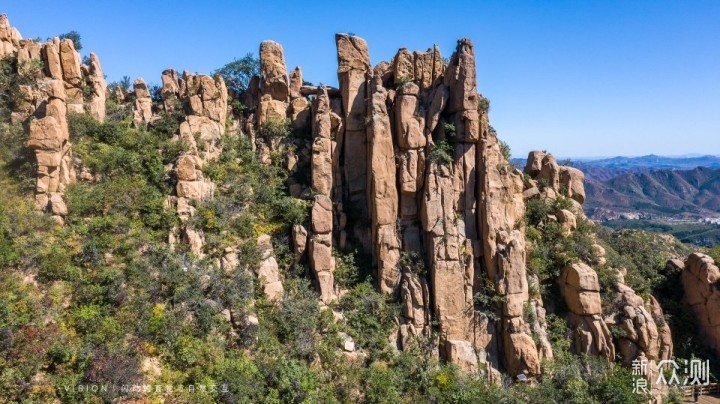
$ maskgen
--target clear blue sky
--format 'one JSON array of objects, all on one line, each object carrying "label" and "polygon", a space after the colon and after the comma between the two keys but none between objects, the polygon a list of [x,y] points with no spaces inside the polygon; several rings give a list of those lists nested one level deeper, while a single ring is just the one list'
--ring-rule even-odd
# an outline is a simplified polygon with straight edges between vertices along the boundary
[{"label": "clear blue sky", "polygon": [[491,121],[502,139],[508,141],[517,157],[533,149],[546,149],[560,156],[593,156],[704,153],[720,155],[720,1],[469,1],[465,2],[356,0],[348,2],[280,1],[152,1],[2,0],[0,8],[25,37],[50,37],[73,29],[82,33],[83,53],[97,52],[110,82],[127,75],[158,83],[161,71],[169,67],[206,73],[250,51],[256,54],[259,42],[269,38],[283,44],[289,69],[300,64],[309,82],[337,83],[334,32],[352,32],[368,40],[372,63],[390,59],[399,47],[423,50],[437,43],[446,57],[453,51],[456,39],[467,36],[475,42],[480,92],[491,99]]}]

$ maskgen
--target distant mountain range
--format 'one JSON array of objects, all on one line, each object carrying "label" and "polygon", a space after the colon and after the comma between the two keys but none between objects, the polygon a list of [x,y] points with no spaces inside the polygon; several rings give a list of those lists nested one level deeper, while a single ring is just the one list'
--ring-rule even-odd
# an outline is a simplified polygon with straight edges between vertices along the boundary
[{"label": "distant mountain range", "polygon": [[[661,170],[691,170],[697,167],[703,167],[715,169],[720,168],[720,156],[706,155],[671,156],[651,155],[635,157],[625,157],[621,156],[606,158],[569,158],[570,165],[579,169],[584,172],[587,180],[605,181],[627,173],[640,173]],[[522,158],[514,158],[513,163],[520,168],[524,167],[526,160]],[[565,159],[559,158],[558,162],[565,163]]]},{"label": "distant mountain range", "polygon": [[697,167],[715,168],[720,168],[720,156],[707,155],[703,156],[681,157],[673,157],[650,155],[637,157],[617,157],[593,160],[587,160],[581,159],[575,160],[571,160],[571,165],[581,170],[585,173],[587,179],[602,181],[616,177],[623,174],[632,173],[640,173],[661,170],[691,170]]},{"label": "distant mountain range", "polygon": [[720,217],[720,169],[698,167],[690,170],[661,170],[621,174],[605,181],[586,180],[586,211],[593,219],[615,219],[621,214],[629,218],[655,216],[681,218]]},{"label": "distant mountain range", "polygon": [[[587,215],[596,220],[609,220],[621,218],[653,218],[696,219],[720,216],[720,156],[681,156],[675,157],[648,155],[637,157],[614,157],[610,158],[569,160],[570,165],[579,169],[585,173],[586,201],[584,205]],[[513,159],[513,163],[522,169],[525,164],[525,159]],[[568,162],[559,159],[561,163],[568,164]]]}]

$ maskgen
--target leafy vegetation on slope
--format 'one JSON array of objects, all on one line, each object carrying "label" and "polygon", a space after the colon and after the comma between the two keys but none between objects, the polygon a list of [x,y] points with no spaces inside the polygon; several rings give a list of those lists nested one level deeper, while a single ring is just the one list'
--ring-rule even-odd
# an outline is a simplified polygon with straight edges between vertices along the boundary
[{"label": "leafy vegetation on slope", "polygon": [[[148,128],[131,129],[129,111],[109,100],[108,123],[101,124],[81,115],[70,119],[75,154],[96,177],[97,182],[81,182],[68,187],[66,194],[69,214],[63,227],[34,210],[32,195],[32,159],[22,159],[24,135],[19,125],[3,125],[0,179],[0,344],[0,401],[46,402],[58,398],[65,402],[101,402],[141,395],[131,391],[79,391],[75,386],[92,384],[125,385],[150,383],[176,388],[170,393],[152,391],[148,396],[179,402],[426,402],[449,403],[641,402],[645,398],[631,394],[632,377],[627,370],[568,353],[567,329],[561,318],[552,320],[551,336],[557,359],[544,364],[546,371],[535,387],[519,385],[509,389],[462,375],[454,366],[439,363],[432,350],[433,341],[420,341],[409,352],[397,353],[385,341],[395,326],[396,303],[376,291],[360,256],[342,255],[343,283],[349,290],[333,308],[322,308],[305,269],[294,266],[287,247],[290,224],[307,222],[308,205],[289,197],[285,184],[288,175],[303,178],[303,174],[281,169],[282,155],[274,154],[270,166],[262,165],[244,136],[226,135],[221,157],[202,169],[219,187],[214,201],[197,205],[192,225],[205,231],[207,258],[197,259],[182,242],[171,250],[166,242],[170,229],[178,225],[178,217],[164,202],[176,183],[166,168],[187,146],[169,139],[179,123],[180,115],[168,115]],[[557,228],[549,224],[533,241],[543,246],[534,270],[547,282],[556,264],[587,253],[588,230],[579,230],[577,238],[556,244]],[[261,234],[272,233],[286,294],[278,305],[267,301],[250,272],[260,261],[254,238]],[[227,274],[212,262],[229,245],[238,247],[239,268]],[[341,350],[340,332],[352,336],[366,356],[348,357]],[[239,322],[247,312],[257,316],[258,324]],[[335,322],[332,309],[342,309],[344,320]]]}]

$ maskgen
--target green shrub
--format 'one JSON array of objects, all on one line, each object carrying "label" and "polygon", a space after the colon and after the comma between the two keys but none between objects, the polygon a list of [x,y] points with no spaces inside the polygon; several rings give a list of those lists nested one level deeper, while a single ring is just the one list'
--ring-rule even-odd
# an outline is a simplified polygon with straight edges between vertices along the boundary
[{"label": "green shrub", "polygon": [[478,103],[478,111],[482,113],[486,113],[489,111],[490,105],[490,101],[487,97],[479,96]]},{"label": "green shrub", "polygon": [[501,140],[499,141],[500,149],[501,153],[506,161],[509,162],[511,161],[511,149],[509,145],[505,142]]},{"label": "green shrub", "polygon": [[413,81],[412,78],[408,77],[399,77],[394,80],[396,90],[399,90],[406,84]]},{"label": "green shrub", "polygon": [[344,288],[350,288],[357,284],[360,279],[360,271],[356,263],[356,257],[358,254],[357,250],[350,253],[342,253],[334,250],[334,254],[336,261],[336,268],[334,274],[334,280],[337,285]]},{"label": "green shrub", "polygon": [[387,296],[376,291],[370,282],[363,282],[354,287],[340,299],[338,306],[342,309],[346,319],[348,329],[347,331],[361,347],[374,351],[383,351],[388,345],[388,336],[393,325],[396,314],[396,308],[391,305]]},{"label": "green shrub", "polygon": [[455,126],[454,123],[450,122],[445,122],[443,126],[444,132],[447,137],[453,138],[457,135],[457,131]]},{"label": "green shrub", "polygon": [[287,119],[268,119],[261,127],[258,132],[258,136],[263,139],[267,140],[278,139],[283,139],[288,137],[292,133],[291,124],[291,120]]},{"label": "green shrub", "polygon": [[450,165],[453,161],[453,147],[446,140],[441,140],[436,142],[431,146],[430,151],[428,155],[428,160],[437,164],[441,166],[445,166]]},{"label": "green shrub", "polygon": [[399,266],[405,271],[422,275],[426,274],[427,270],[424,258],[420,252],[414,251],[401,251],[400,256]]}]

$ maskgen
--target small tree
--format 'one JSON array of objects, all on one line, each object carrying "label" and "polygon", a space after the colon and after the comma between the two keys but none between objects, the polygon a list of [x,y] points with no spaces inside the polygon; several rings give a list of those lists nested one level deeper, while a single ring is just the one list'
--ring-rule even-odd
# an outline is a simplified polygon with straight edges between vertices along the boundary
[{"label": "small tree", "polygon": [[511,148],[508,143],[505,142],[501,140],[499,141],[501,153],[508,162],[511,160]]},{"label": "small tree", "polygon": [[59,35],[60,40],[61,39],[69,39],[73,41],[75,49],[76,50],[78,51],[82,49],[81,37],[79,33],[75,30]]},{"label": "small tree", "polygon": [[233,61],[216,70],[214,73],[223,77],[228,88],[236,92],[241,93],[247,90],[250,81],[252,77],[260,74],[260,63],[259,59],[254,57],[252,53],[247,53],[244,57]]}]

